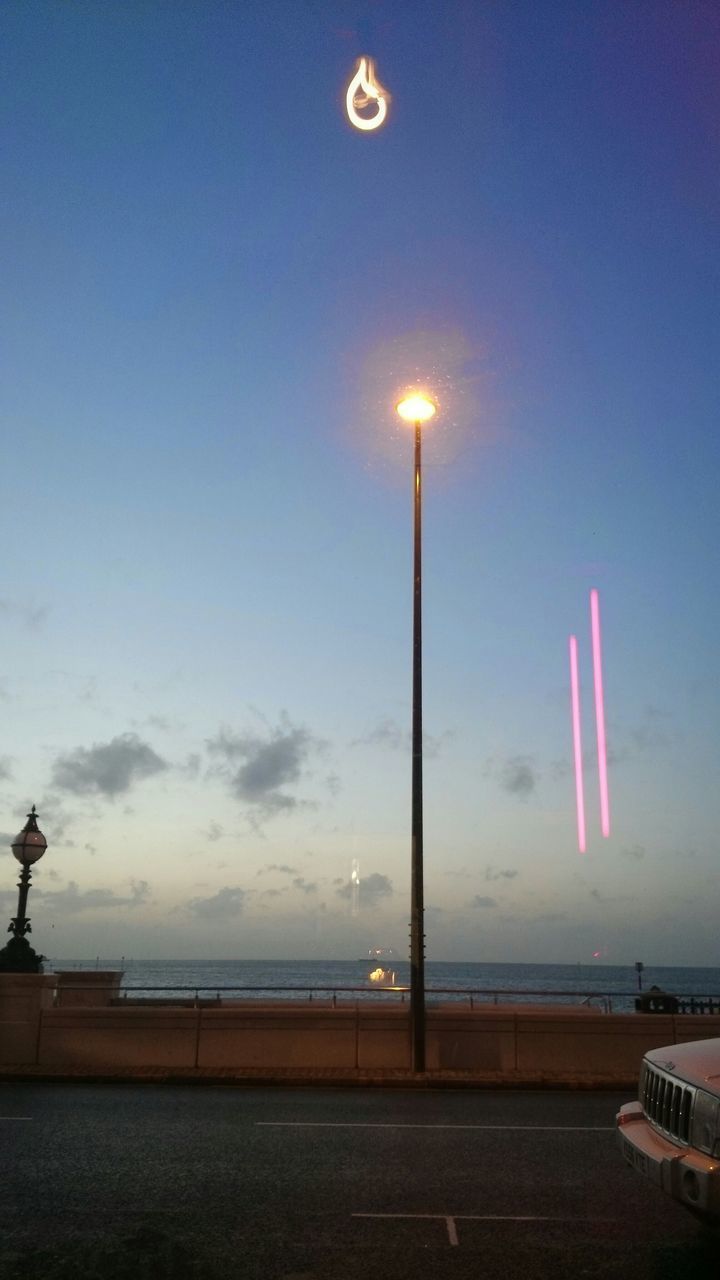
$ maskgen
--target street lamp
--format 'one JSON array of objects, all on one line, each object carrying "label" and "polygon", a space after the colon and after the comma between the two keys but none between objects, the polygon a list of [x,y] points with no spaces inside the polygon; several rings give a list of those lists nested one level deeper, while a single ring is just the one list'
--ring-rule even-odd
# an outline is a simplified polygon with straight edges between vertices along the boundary
[{"label": "street lamp", "polygon": [[0,972],[43,973],[42,961],[47,957],[37,954],[31,946],[26,936],[31,930],[30,919],[25,915],[31,877],[31,866],[42,857],[47,847],[47,841],[38,826],[35,805],[33,805],[26,824],[12,842],[12,850],[15,857],[23,866],[18,884],[19,894],[17,914],[11,921],[8,930],[13,936],[0,952]]},{"label": "street lamp", "polygon": [[425,1071],[425,1009],[423,855],[422,738],[422,604],[421,543],[422,493],[421,480],[421,427],[436,414],[436,404],[422,393],[411,393],[395,406],[400,417],[414,426],[414,525],[413,654],[412,756],[411,885],[410,958],[411,969],[410,1006],[412,1069],[417,1072]]}]

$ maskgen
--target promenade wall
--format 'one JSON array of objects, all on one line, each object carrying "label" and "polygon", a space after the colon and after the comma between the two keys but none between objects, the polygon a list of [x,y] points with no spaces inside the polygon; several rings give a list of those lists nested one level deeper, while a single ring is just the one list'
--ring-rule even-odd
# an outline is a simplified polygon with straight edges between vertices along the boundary
[{"label": "promenade wall", "polygon": [[[12,1073],[108,1076],[151,1071],[199,1076],[301,1072],[342,1072],[364,1078],[375,1073],[409,1071],[411,1061],[408,1005],[363,1002],[329,1005],[276,1001],[214,1002],[187,1008],[157,1004],[109,1003],[116,985],[96,978],[94,991],[106,990],[108,1004],[69,1004],[67,992],[54,1004],[52,975],[0,975],[0,1067],[14,1069]],[[470,1077],[479,1082],[625,1086],[636,1082],[643,1054],[649,1049],[690,1040],[720,1037],[720,1015],[615,1014],[564,1006],[429,1006],[427,1012],[427,1074]]]}]

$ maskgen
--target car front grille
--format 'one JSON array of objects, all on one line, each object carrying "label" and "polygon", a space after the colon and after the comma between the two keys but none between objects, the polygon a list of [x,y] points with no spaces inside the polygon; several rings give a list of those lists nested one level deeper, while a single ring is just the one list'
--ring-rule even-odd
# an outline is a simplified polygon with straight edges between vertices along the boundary
[{"label": "car front grille", "polygon": [[652,1125],[677,1142],[687,1145],[689,1141],[690,1122],[695,1090],[672,1076],[644,1062],[640,1081],[639,1098],[646,1116]]}]

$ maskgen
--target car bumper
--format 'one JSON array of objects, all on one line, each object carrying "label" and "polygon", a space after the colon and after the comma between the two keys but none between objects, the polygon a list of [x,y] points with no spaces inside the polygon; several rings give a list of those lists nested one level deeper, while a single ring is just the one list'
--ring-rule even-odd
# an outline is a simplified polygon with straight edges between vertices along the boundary
[{"label": "car bumper", "polygon": [[627,1163],[671,1196],[695,1212],[708,1217],[720,1219],[720,1162],[690,1147],[680,1147],[656,1131],[646,1119],[639,1101],[624,1105],[617,1116],[617,1138],[620,1149]]}]

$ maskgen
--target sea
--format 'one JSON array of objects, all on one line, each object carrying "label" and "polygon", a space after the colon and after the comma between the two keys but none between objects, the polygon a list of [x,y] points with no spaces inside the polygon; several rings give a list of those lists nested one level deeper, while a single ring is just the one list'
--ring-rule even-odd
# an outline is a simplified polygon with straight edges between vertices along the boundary
[{"label": "sea", "polygon": [[[242,1000],[271,997],[286,1000],[331,999],[342,1000],[406,999],[410,980],[410,964],[388,952],[351,960],[188,960],[98,956],[91,959],[52,959],[44,965],[47,972],[57,969],[123,970],[121,993],[136,997],[163,998],[198,997]],[[425,961],[426,1003],[464,1001],[511,1003],[588,1003],[615,1012],[632,1011],[641,985],[644,992],[653,986],[676,996],[720,999],[720,967],[677,967],[646,965],[640,975],[634,965],[614,966],[599,963],[550,964]],[[386,972],[381,986],[369,976],[380,967]]]}]

